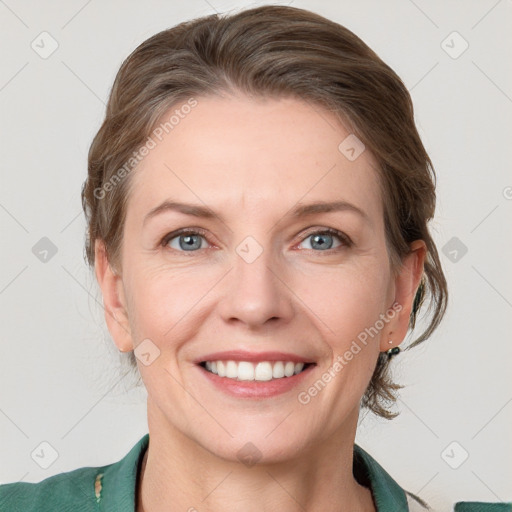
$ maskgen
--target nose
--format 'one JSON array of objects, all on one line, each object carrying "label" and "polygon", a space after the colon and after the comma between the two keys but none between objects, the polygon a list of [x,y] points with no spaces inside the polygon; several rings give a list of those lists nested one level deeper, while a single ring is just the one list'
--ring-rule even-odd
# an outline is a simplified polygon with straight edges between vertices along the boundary
[{"label": "nose", "polygon": [[265,250],[253,261],[249,258],[245,258],[242,252],[233,254],[233,267],[228,276],[228,282],[218,306],[222,318],[229,323],[240,323],[251,329],[269,325],[274,322],[288,323],[293,316],[293,293],[286,284],[284,278],[284,273],[273,258],[270,250]]}]

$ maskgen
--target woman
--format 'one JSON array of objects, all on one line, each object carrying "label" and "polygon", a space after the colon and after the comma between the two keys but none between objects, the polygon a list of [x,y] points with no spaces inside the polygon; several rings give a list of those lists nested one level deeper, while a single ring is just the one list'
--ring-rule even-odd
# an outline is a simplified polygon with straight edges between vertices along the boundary
[{"label": "woman", "polygon": [[[407,511],[429,510],[426,502],[406,491],[367,453],[354,443],[360,406],[390,420],[395,389],[388,367],[428,297],[431,315],[426,328],[408,349],[429,338],[446,310],[447,286],[428,224],[435,211],[434,171],[415,127],[410,96],[397,75],[348,29],[310,12],[290,7],[264,6],[226,17],[210,16],[180,24],[145,41],[124,62],[113,85],[105,119],[89,150],[89,174],[81,193],[88,226],[86,253],[102,290],[107,326],[119,351],[130,353],[146,388],[149,431],[120,462],[55,475],[37,484],[19,483],[0,486],[0,510],[112,510],[145,512],[170,511],[290,510]],[[506,504],[479,504],[457,503],[456,510],[499,510]]]}]

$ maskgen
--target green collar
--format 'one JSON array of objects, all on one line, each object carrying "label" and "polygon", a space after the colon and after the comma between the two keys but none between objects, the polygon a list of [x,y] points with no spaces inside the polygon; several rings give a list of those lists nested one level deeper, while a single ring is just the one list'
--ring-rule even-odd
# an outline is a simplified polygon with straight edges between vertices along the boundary
[{"label": "green collar", "polygon": [[[134,512],[135,492],[137,477],[144,455],[149,443],[149,432],[141,438],[124,458],[117,462],[103,468],[102,487],[99,501],[100,511],[120,510]],[[372,492],[378,512],[405,512],[409,511],[405,492],[377,462],[364,450],[354,443],[354,470],[367,482]]]},{"label": "green collar", "polygon": [[358,445],[354,443],[354,474],[362,474],[366,485],[371,489],[377,512],[408,512],[409,508],[408,501],[404,490],[398,484],[384,469],[379,463],[362,448]]},{"label": "green collar", "polygon": [[[143,458],[149,444],[149,434],[145,434],[122,459],[114,463],[98,467],[83,467],[70,471],[54,475],[38,483],[17,482],[0,485],[0,510],[12,512],[53,512],[57,510],[79,510],[83,512],[109,512],[116,511],[135,512],[135,495],[137,480]],[[364,450],[354,443],[353,472],[356,480],[370,489],[378,512],[417,512],[426,510],[395,482],[387,472]],[[454,508],[454,512],[512,512],[512,503],[457,502]]]}]

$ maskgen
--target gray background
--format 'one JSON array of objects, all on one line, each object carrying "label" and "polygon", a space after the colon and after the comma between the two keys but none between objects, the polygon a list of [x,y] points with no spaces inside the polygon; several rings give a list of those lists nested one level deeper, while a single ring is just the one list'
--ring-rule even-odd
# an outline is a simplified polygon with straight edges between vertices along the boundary
[{"label": "gray background", "polygon": [[[32,482],[83,466],[98,466],[119,460],[147,430],[144,389],[130,392],[132,377],[119,365],[117,353],[104,325],[101,296],[83,259],[84,221],[78,193],[85,177],[88,146],[101,123],[109,90],[121,62],[140,42],[157,32],[197,16],[271,2],[207,0],[175,1],[80,1],[28,2],[0,0],[0,88],[2,171],[0,194],[0,220],[2,227],[0,290],[1,325],[0,394],[0,483],[22,480]],[[357,440],[406,489],[419,494],[435,508],[446,511],[451,503],[462,500],[512,500],[512,388],[510,380],[512,309],[512,191],[510,123],[512,108],[511,36],[512,4],[511,0],[453,1],[292,1],[291,5],[313,10],[348,27],[369,44],[400,75],[411,92],[420,132],[438,174],[438,209],[432,227],[449,283],[452,300],[445,320],[426,345],[395,358],[395,378],[404,385],[398,404],[399,417],[390,422],[368,415],[361,418]],[[53,54],[44,59],[31,46],[50,48],[51,40],[40,33],[46,30],[59,45]],[[47,470],[33,453],[52,454],[45,441],[59,454]],[[58,250],[54,255],[41,253],[40,239],[47,237]]]}]

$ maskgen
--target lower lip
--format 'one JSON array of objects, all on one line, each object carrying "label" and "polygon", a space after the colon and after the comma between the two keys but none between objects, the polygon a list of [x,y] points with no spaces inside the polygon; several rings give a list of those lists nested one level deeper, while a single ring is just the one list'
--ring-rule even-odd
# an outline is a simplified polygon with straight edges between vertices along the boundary
[{"label": "lower lip", "polygon": [[234,379],[223,377],[219,377],[218,375],[208,371],[199,364],[198,367],[202,373],[213,384],[222,391],[233,397],[259,399],[268,398],[288,392],[301,383],[309,374],[316,365],[312,364],[310,366],[298,374],[292,376],[275,379],[268,381],[241,381]]}]

